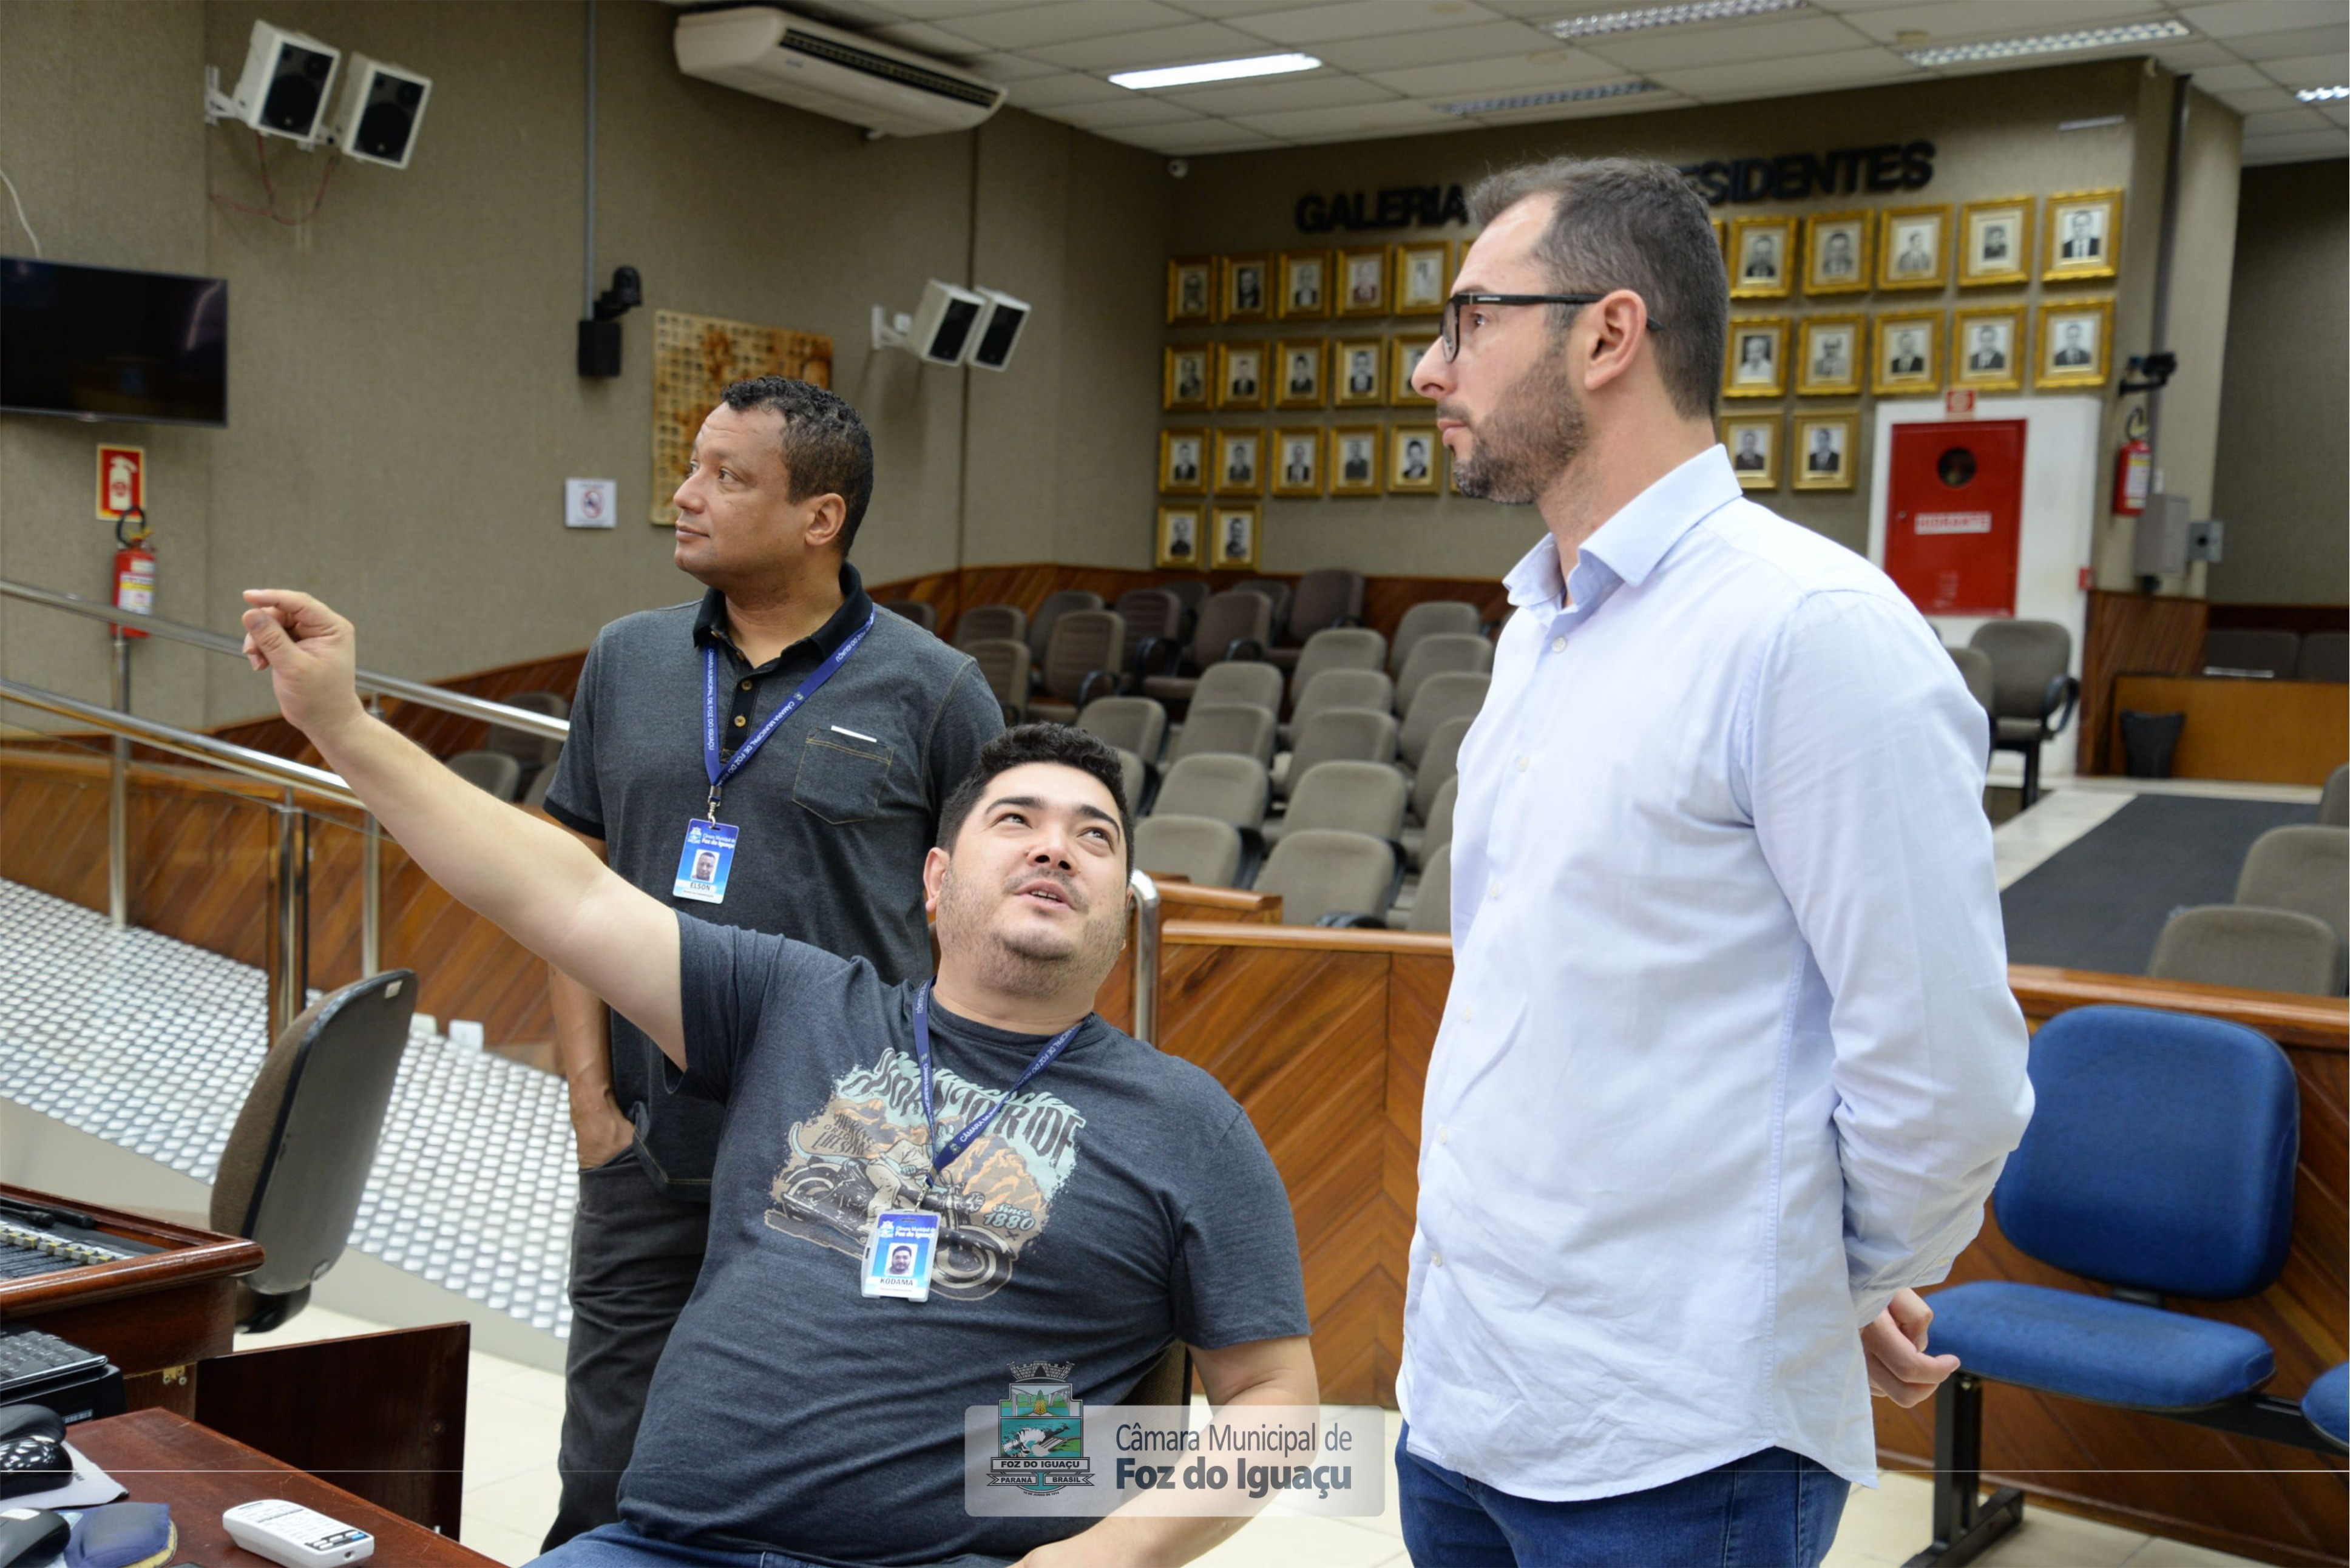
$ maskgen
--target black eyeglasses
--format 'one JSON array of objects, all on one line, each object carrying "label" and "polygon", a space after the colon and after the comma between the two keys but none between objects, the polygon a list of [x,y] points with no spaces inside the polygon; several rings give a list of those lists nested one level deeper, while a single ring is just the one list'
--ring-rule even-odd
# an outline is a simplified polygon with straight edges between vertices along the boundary
[{"label": "black eyeglasses", "polygon": [[[1462,293],[1451,296],[1444,304],[1440,337],[1448,362],[1457,358],[1461,341],[1460,326],[1461,307],[1465,305],[1490,305],[1511,306],[1550,304],[1580,306],[1597,302],[1607,296],[1599,294],[1508,294]],[[1651,319],[1648,324],[1651,329],[1662,330],[1662,324]]]}]

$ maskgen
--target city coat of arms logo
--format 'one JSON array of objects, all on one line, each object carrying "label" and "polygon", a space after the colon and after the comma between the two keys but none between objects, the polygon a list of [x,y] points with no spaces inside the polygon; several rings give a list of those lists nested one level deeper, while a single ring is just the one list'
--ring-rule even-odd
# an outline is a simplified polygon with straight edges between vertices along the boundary
[{"label": "city coat of arms logo", "polygon": [[1073,1397],[1073,1363],[1012,1363],[1009,1392],[998,1406],[998,1454],[990,1462],[990,1485],[1014,1486],[1032,1495],[1050,1495],[1070,1486],[1091,1486],[1090,1460],[1084,1456],[1083,1402]]}]

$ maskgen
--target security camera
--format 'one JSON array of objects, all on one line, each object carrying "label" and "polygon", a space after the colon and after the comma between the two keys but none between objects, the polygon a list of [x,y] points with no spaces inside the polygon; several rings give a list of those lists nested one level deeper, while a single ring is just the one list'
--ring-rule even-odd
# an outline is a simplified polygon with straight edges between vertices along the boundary
[{"label": "security camera", "polygon": [[432,88],[430,78],[357,55],[350,59],[339,108],[326,131],[327,140],[349,157],[398,169],[407,168]]},{"label": "security camera", "polygon": [[1170,177],[1179,180],[1186,177],[1189,171],[1189,164],[1187,160],[1180,158],[1170,158],[1167,164],[1167,171]]},{"label": "security camera", "polygon": [[247,58],[230,106],[230,113],[256,130],[308,143],[317,140],[340,52],[318,40],[256,20],[253,26]]},{"label": "security camera", "polygon": [[986,300],[986,306],[974,333],[968,362],[973,367],[999,372],[1006,369],[1031,311],[1027,303],[995,289],[981,287],[975,291]]},{"label": "security camera", "polygon": [[872,340],[874,348],[899,348],[913,352],[927,362],[951,366],[962,364],[973,344],[973,329],[990,302],[982,295],[933,278],[927,283],[921,303],[911,316],[900,313],[892,317],[881,305],[873,306]]}]

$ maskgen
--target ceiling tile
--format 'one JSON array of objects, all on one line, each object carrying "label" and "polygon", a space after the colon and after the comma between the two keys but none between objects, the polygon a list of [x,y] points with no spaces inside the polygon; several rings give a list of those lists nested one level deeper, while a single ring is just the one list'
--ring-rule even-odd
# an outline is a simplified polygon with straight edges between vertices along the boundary
[{"label": "ceiling tile", "polygon": [[869,36],[899,47],[929,57],[958,63],[969,62],[980,51],[968,40],[927,23],[900,21],[868,31]]},{"label": "ceiling tile", "polygon": [[951,31],[996,50],[1024,50],[1039,46],[1185,25],[1194,18],[1154,0],[1060,0],[1014,11],[975,15],[950,19],[943,24]]},{"label": "ceiling tile", "polygon": [[2246,36],[2230,40],[2230,46],[2241,57],[2258,65],[2275,59],[2324,55],[2339,57],[2350,49],[2350,25],[2342,26],[2300,30]]},{"label": "ceiling tile", "polygon": [[2165,8],[2147,0],[2033,0],[2026,5],[2009,0],[1942,0],[1939,3],[1852,13],[1846,16],[1851,25],[1880,41],[1892,42],[1898,31],[1924,31],[1932,42],[1944,43],[1991,37],[2035,36],[2075,27],[2140,19],[2162,19]]},{"label": "ceiling tile", "polygon": [[1012,54],[983,54],[966,62],[968,68],[991,80],[1006,84],[1063,73],[1060,67]]},{"label": "ceiling tile", "polygon": [[1498,14],[1471,0],[1345,0],[1341,3],[1310,6],[1251,16],[1234,23],[1252,34],[1271,41],[1299,47],[1416,31],[1468,26],[1499,18]]},{"label": "ceiling tile", "polygon": [[1165,99],[1205,113],[1242,119],[1250,115],[1297,109],[1321,109],[1392,101],[1398,94],[1369,80],[1337,73],[1316,72],[1172,91],[1154,92],[1147,96]]},{"label": "ceiling tile", "polygon": [[2183,19],[2207,36],[2230,40],[2242,36],[2301,28],[2320,27],[2342,22],[2345,9],[2340,0],[2215,0],[2206,5],[2189,2],[2176,6]]},{"label": "ceiling tile", "polygon": [[2179,43],[2156,46],[2153,52],[2158,63],[2176,73],[2195,72],[2241,65],[2241,57],[2230,49],[2220,44],[2199,40],[2187,40]]},{"label": "ceiling tile", "polygon": [[1848,50],[1872,42],[1838,17],[1801,15],[1785,18],[1765,18],[1723,26],[1661,29],[1579,40],[1578,47],[1635,73],[1787,57],[1804,54]]},{"label": "ceiling tile", "polygon": [[863,30],[885,25],[898,18],[885,6],[868,0],[815,0],[795,6],[816,21],[855,30]]},{"label": "ceiling tile", "polygon": [[2193,86],[2215,95],[2258,90],[2273,85],[2256,67],[2240,63],[2196,72]]},{"label": "ceiling tile", "polygon": [[1189,125],[1139,130],[1126,135],[1144,144],[1161,151],[1172,154],[1199,154],[1263,148],[1283,144],[1277,139],[1253,130],[1212,119]]},{"label": "ceiling tile", "polygon": [[2295,133],[2292,135],[2245,140],[2242,159],[2247,165],[2289,162],[2341,158],[2350,151],[2350,138],[2343,130],[2331,129],[2322,133]]},{"label": "ceiling tile", "polygon": [[1379,104],[1345,108],[1289,110],[1236,117],[1234,123],[1288,140],[1305,140],[1348,134],[1403,134],[1453,127],[1454,118],[1436,112],[1424,104],[1405,100],[1392,100]]},{"label": "ceiling tile", "polygon": [[2350,63],[2339,53],[2293,57],[2263,59],[2258,62],[2259,68],[2272,80],[2292,88],[2350,85],[2350,78],[2345,78],[2345,70],[2350,70]]},{"label": "ceiling tile", "polygon": [[2301,107],[2292,92],[2272,84],[2255,88],[2217,94],[2222,103],[2246,116],[2288,110]]},{"label": "ceiling tile", "polygon": [[866,8],[887,13],[894,19],[931,22],[935,23],[1005,11],[1030,8],[1039,4],[1042,0],[863,0]]},{"label": "ceiling tile", "polygon": [[1102,104],[1127,101],[1138,95],[1083,72],[1061,72],[1050,77],[1039,78],[1010,85],[1010,100],[1020,107],[1047,114],[1058,108],[1078,104]]},{"label": "ceiling tile", "polygon": [[1546,105],[1522,109],[1487,112],[1472,118],[1477,124],[1500,127],[1628,115],[1662,109],[1691,107],[1691,100],[1679,94],[1663,91],[1618,99]]},{"label": "ceiling tile", "polygon": [[1208,117],[1179,105],[1128,94],[1128,101],[1118,103],[1069,105],[1053,110],[1048,118],[1086,130],[1202,123]]},{"label": "ceiling tile", "polygon": [[1927,78],[1925,73],[1889,50],[1876,47],[1773,61],[1760,66],[1733,64],[1653,73],[1651,80],[1700,101],[1717,102],[1777,96],[1790,92],[1829,89],[1870,83]]},{"label": "ceiling tile", "polygon": [[1298,8],[1298,0],[1164,0],[1176,8],[1192,16],[1210,20],[1224,21]]},{"label": "ceiling tile", "polygon": [[1417,33],[1315,45],[1314,52],[1328,65],[1341,70],[1364,73],[1544,52],[1563,47],[1552,36],[1517,21],[1500,21]]},{"label": "ceiling tile", "polygon": [[1536,91],[1623,78],[1627,73],[1575,51],[1559,50],[1553,58],[1532,59],[1523,56],[1369,74],[1372,80],[1411,97],[1428,98],[1495,92]]},{"label": "ceiling tile", "polygon": [[1027,49],[1032,57],[1078,69],[1109,71],[1251,57],[1267,52],[1263,41],[1218,24],[1194,21],[1183,25],[1107,37],[1072,40]]},{"label": "ceiling tile", "polygon": [[2244,124],[2246,136],[2270,137],[2320,130],[2327,128],[2328,123],[2324,116],[2309,106],[2297,104],[2291,109],[2246,115]]}]

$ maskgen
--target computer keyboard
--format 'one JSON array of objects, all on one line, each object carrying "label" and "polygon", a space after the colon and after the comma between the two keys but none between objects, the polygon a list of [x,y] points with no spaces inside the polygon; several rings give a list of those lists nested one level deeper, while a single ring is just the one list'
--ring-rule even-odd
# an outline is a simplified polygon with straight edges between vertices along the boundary
[{"label": "computer keyboard", "polygon": [[0,1406],[11,1403],[14,1393],[46,1384],[63,1376],[106,1366],[105,1356],[35,1328],[19,1327],[0,1331]]}]

